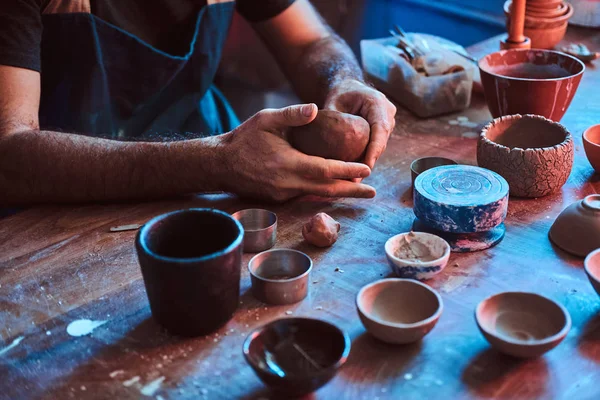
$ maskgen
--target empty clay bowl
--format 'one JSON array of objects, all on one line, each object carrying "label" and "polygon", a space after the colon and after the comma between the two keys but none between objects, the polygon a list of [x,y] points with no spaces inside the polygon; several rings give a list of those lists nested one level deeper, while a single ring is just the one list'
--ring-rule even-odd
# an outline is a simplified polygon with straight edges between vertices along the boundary
[{"label": "empty clay bowl", "polygon": [[513,115],[495,119],[483,129],[478,142],[477,155],[477,161],[479,166],[496,172],[506,179],[509,185],[511,195],[521,197],[541,197],[552,193],[560,189],[568,179],[573,165],[574,149],[572,136],[564,126],[543,117],[532,115]]},{"label": "empty clay bowl", "polygon": [[600,248],[590,253],[585,259],[584,263],[584,267],[589,280],[593,287],[596,292],[600,295]]},{"label": "empty clay bowl", "polygon": [[346,361],[350,351],[351,343],[347,334],[334,325],[321,320],[304,318],[286,318],[273,321],[251,333],[247,338],[243,346],[244,357],[261,380],[272,389],[278,393],[278,398],[285,398],[304,395],[316,390],[331,380],[339,369]]},{"label": "empty clay bowl", "polygon": [[595,125],[587,129],[583,134],[583,140],[585,152],[588,159],[590,163],[597,173],[600,173],[600,123],[599,125]]},{"label": "empty clay bowl", "polygon": [[494,118],[507,115],[520,114],[531,114],[540,115],[558,122],[562,117],[571,103],[585,69],[584,63],[574,57],[558,52],[546,50],[526,49],[512,49],[492,53],[482,58],[479,62],[479,66],[486,99],[490,111]]},{"label": "empty clay bowl", "polygon": [[414,279],[428,279],[435,275],[444,269],[448,262],[450,251],[450,246],[445,240],[438,236],[432,234],[420,232],[410,232],[396,235],[387,240],[385,247],[385,251],[388,262],[392,270],[398,277]]},{"label": "empty clay bowl", "polygon": [[297,303],[305,298],[308,292],[308,282],[313,263],[309,256],[299,251],[290,249],[275,249],[263,252],[253,257],[248,264],[248,268],[251,278],[253,295],[259,300],[265,303],[270,304],[280,305]]},{"label": "empty clay bowl", "polygon": [[428,170],[439,166],[450,165],[457,165],[458,163],[453,160],[447,158],[439,157],[425,157],[414,160],[410,165],[411,172],[411,181],[413,185],[415,180],[418,175]]},{"label": "empty clay bowl", "polygon": [[549,237],[553,243],[565,251],[580,257],[585,257],[592,251],[600,247],[600,195],[588,195],[582,200],[572,204],[562,211],[553,224],[549,232]]},{"label": "empty clay bowl", "polygon": [[496,350],[515,357],[524,358],[538,357],[555,347],[564,339],[571,327],[571,319],[566,309],[559,304],[538,294],[522,292],[504,292],[492,296],[484,300],[477,306],[475,314],[477,324],[484,337]]},{"label": "empty clay bowl", "polygon": [[264,209],[245,209],[237,212],[231,215],[240,222],[244,229],[244,252],[249,253],[255,253],[267,250],[273,247],[276,241],[277,221],[277,217],[275,213]]},{"label": "empty clay bowl", "polygon": [[418,341],[433,329],[443,311],[443,303],[439,294],[428,286],[415,280],[390,278],[377,281],[363,287],[359,292],[356,299],[357,308],[360,319],[369,333],[378,339],[391,344],[404,344]]}]

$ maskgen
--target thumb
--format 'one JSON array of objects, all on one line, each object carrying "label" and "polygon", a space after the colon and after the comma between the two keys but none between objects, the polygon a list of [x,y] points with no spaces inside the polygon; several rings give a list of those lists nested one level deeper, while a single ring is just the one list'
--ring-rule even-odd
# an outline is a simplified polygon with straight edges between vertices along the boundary
[{"label": "thumb", "polygon": [[259,112],[258,124],[265,130],[282,129],[289,127],[306,125],[315,119],[318,109],[316,105],[312,103],[308,104],[294,105],[279,109],[266,109]]}]

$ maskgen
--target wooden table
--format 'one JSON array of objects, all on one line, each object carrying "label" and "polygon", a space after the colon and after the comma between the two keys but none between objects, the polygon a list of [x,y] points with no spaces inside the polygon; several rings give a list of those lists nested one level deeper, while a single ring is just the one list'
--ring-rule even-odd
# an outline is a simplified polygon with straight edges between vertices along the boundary
[{"label": "wooden table", "polygon": [[[309,197],[271,208],[279,215],[278,247],[291,247],[308,253],[315,261],[308,298],[296,305],[267,307],[254,299],[248,290],[250,283],[246,267],[249,255],[243,258],[240,307],[234,318],[214,335],[192,339],[181,339],[167,335],[152,320],[133,244],[135,232],[109,233],[110,226],[144,222],[159,213],[189,207],[215,207],[231,212],[254,205],[223,195],[204,196],[152,203],[66,207],[50,206],[29,209],[0,221],[0,398],[140,398],[149,393],[155,398],[272,398],[242,357],[241,347],[248,331],[274,319],[294,315],[328,319],[347,331],[353,342],[349,360],[334,380],[313,395],[322,399],[354,399],[555,398],[574,399],[600,399],[600,301],[585,277],[581,261],[552,246],[546,235],[554,218],[569,204],[600,189],[600,182],[583,154],[581,134],[585,128],[600,121],[600,72],[593,66],[589,66],[573,103],[562,121],[575,136],[576,152],[574,171],[560,193],[536,200],[510,199],[506,238],[496,247],[479,253],[453,254],[447,268],[428,283],[441,293],[446,307],[437,327],[420,343],[403,346],[384,345],[367,335],[356,314],[354,302],[356,293],[363,285],[389,275],[382,244],[393,234],[410,230],[413,219],[411,204],[409,164],[416,157],[431,155],[451,157],[465,163],[475,163],[476,134],[490,118],[481,95],[474,96],[471,109],[461,113],[422,121],[400,109],[397,128],[373,175],[367,181],[379,191],[375,200],[326,200]],[[508,290],[535,291],[561,302],[572,315],[573,327],[563,343],[543,358],[520,362],[493,352],[476,327],[473,314],[477,302],[492,294]],[[325,211],[342,223],[341,239],[330,249],[320,250],[303,243],[300,226],[315,212]],[[87,336],[73,337],[66,332],[67,324],[80,318],[106,322]],[[568,40],[585,42],[591,48],[600,48],[600,31],[570,30]],[[469,49],[478,56],[498,49],[497,37]],[[467,127],[448,123],[461,114],[476,124]]]}]

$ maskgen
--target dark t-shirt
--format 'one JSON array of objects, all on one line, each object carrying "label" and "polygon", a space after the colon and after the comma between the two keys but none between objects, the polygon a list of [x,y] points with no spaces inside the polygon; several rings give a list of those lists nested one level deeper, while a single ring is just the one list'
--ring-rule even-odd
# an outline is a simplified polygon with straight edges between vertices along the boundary
[{"label": "dark t-shirt", "polygon": [[[0,13],[0,65],[8,65],[40,71],[40,45],[43,29],[41,16],[43,13],[88,12],[136,36],[160,50],[173,55],[183,55],[188,51],[198,11],[207,4],[207,0],[32,0],[1,0]],[[256,22],[267,20],[279,14],[289,7],[295,0],[236,0],[236,7],[239,13],[249,21]]]}]

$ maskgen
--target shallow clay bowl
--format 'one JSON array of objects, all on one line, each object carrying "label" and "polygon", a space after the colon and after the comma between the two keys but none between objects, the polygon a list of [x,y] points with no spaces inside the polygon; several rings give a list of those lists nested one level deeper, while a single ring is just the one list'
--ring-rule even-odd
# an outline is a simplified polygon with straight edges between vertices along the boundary
[{"label": "shallow clay bowl", "polygon": [[509,185],[511,195],[521,197],[541,197],[555,192],[561,188],[567,180],[572,168],[574,155],[574,148],[572,136],[565,127],[558,123],[536,115],[513,115],[495,119],[483,129],[478,141],[477,154],[477,161],[479,166],[496,172],[506,179]]},{"label": "shallow clay bowl", "polygon": [[392,270],[398,277],[414,279],[429,279],[443,270],[448,262],[450,251],[450,246],[445,240],[438,236],[433,234],[420,232],[409,232],[396,235],[387,240],[385,247],[385,251],[388,262]]},{"label": "shallow clay bowl", "polygon": [[592,252],[585,258],[584,265],[585,270],[589,280],[593,287],[596,292],[600,295],[600,247]]},{"label": "shallow clay bowl", "polygon": [[558,122],[567,110],[575,94],[586,66],[578,59],[569,55],[555,51],[534,49],[512,49],[492,53],[482,58],[479,62],[480,72],[486,100],[491,113],[494,118],[507,115],[520,114],[531,114],[540,115]]},{"label": "shallow clay bowl", "polygon": [[249,334],[243,345],[243,353],[246,360],[261,380],[278,394],[278,398],[284,398],[302,396],[312,392],[323,386],[333,378],[339,369],[346,361],[350,351],[351,343],[347,334],[333,324],[321,320],[305,318],[286,318],[273,321]]},{"label": "shallow clay bowl", "polygon": [[[564,2],[564,9],[561,8],[560,13],[551,17],[549,13],[545,16],[536,16],[527,11],[532,10],[530,5],[529,10],[526,7],[525,20],[525,27],[536,28],[550,28],[567,23],[569,19],[573,14],[574,10],[571,4]],[[504,13],[507,19],[507,25],[509,25],[512,4],[512,0],[507,0],[504,4]],[[554,10],[550,8],[545,10],[547,12],[551,12]]]},{"label": "shallow clay bowl", "polygon": [[583,134],[583,140],[585,152],[588,159],[590,163],[597,173],[600,173],[600,124],[591,127],[586,130]]},{"label": "shallow clay bowl", "polygon": [[565,251],[580,257],[585,257],[591,252],[600,247],[600,195],[589,195],[583,199],[572,204],[562,211],[553,224],[549,232],[549,237],[553,243]]},{"label": "shallow clay bowl", "polygon": [[496,350],[515,357],[524,358],[538,357],[555,347],[564,339],[571,327],[571,319],[566,309],[559,304],[547,298],[534,293],[518,292],[503,292],[490,297],[484,300],[477,306],[475,314],[477,324],[484,337]]},{"label": "shallow clay bowl", "polygon": [[421,339],[434,328],[443,310],[443,303],[439,294],[428,286],[415,280],[391,278],[377,281],[362,288],[359,292],[356,299],[357,308],[360,319],[369,333],[381,341],[393,344],[403,344],[415,342]]}]

